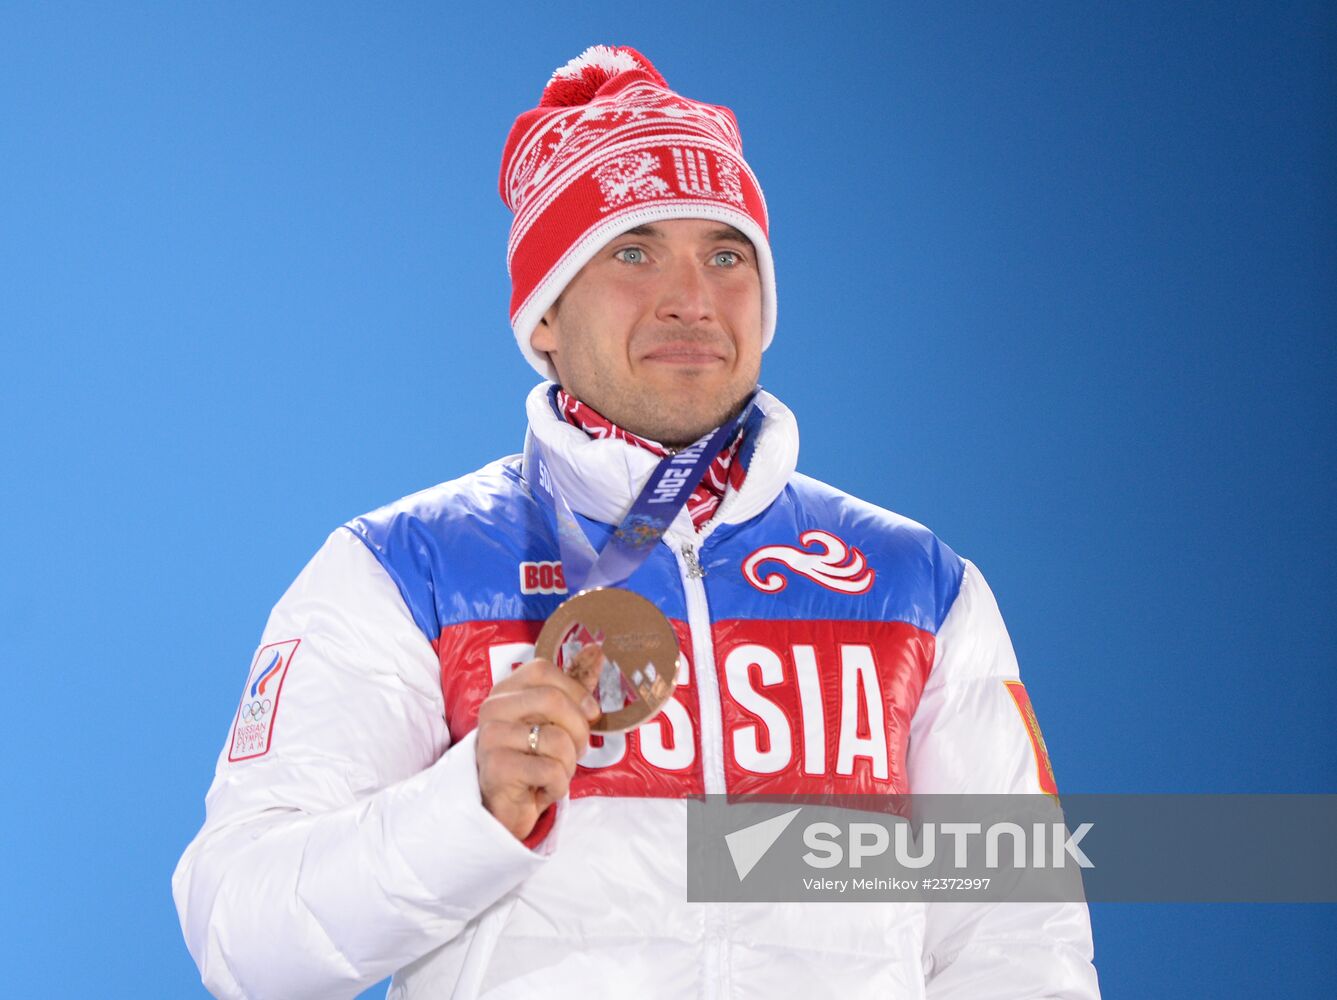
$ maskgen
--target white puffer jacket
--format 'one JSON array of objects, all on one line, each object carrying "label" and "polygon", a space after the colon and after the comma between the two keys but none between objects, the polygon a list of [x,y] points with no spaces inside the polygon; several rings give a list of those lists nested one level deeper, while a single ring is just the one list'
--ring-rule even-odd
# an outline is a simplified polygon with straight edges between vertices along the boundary
[{"label": "white puffer jacket", "polygon": [[[1017,662],[993,597],[979,572],[919,525],[795,473],[798,433],[790,411],[764,392],[745,482],[699,535],[684,512],[628,586],[654,599],[679,631],[685,673],[665,713],[630,735],[608,738],[585,758],[549,832],[532,849],[514,839],[480,804],[472,733],[479,705],[495,679],[529,658],[539,627],[559,602],[555,543],[516,458],[412,496],[337,529],[272,611],[207,799],[207,820],[176,868],[172,887],[188,945],[206,984],[219,998],[348,998],[393,972],[395,998],[673,997],[1096,998],[1089,919],[1084,904],[686,903],[685,796],[726,791],[780,793],[1032,792],[1051,790],[1046,760],[1016,694]],[[542,385],[529,399],[530,432],[544,440],[554,476],[597,547],[625,512],[656,460],[621,441],[593,441],[555,416]]]}]

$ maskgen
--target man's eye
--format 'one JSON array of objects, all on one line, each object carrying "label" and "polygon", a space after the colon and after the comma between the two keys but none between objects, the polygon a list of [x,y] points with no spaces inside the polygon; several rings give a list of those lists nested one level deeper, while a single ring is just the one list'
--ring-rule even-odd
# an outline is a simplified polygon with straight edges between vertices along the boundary
[{"label": "man's eye", "polygon": [[626,247],[619,250],[615,253],[615,258],[627,263],[634,264],[643,262],[645,258],[644,251],[636,247]]},{"label": "man's eye", "polygon": [[716,265],[724,267],[731,267],[735,266],[741,262],[741,257],[736,251],[718,251],[712,258]]}]

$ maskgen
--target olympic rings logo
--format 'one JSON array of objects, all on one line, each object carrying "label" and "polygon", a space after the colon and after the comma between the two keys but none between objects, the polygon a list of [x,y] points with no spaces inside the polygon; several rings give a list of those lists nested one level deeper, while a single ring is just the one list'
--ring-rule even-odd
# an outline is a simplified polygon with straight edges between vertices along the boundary
[{"label": "olympic rings logo", "polygon": [[261,701],[254,701],[244,705],[241,710],[241,715],[244,720],[248,721],[259,722],[268,714],[272,706],[270,699],[266,698]]}]

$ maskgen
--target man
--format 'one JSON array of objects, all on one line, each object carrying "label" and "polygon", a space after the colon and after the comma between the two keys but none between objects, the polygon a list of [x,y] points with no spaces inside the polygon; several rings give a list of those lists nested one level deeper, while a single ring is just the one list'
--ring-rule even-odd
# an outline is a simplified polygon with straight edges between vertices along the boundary
[{"label": "man", "polygon": [[[1088,997],[1097,995],[1084,905],[689,905],[685,889],[685,797],[711,793],[1051,792],[1042,745],[1028,733],[1012,647],[984,579],[921,526],[795,473],[798,431],[789,410],[755,385],[777,316],[765,205],[729,110],[680,98],[635,50],[596,47],[556,72],[537,108],[518,117],[505,148],[500,190],[515,214],[509,249],[516,342],[546,382],[529,395],[527,452],[398,502],[337,529],[273,610],[208,798],[208,820],[178,866],[173,888],[188,943],[209,988],[224,997],[346,997],[394,972],[393,997],[678,996]],[[590,735],[601,709],[591,690],[532,652],[542,623],[579,584],[553,520],[568,503],[595,549],[608,543],[661,459],[724,427],[704,478],[624,586],[648,597],[670,618],[681,648],[679,684],[658,718],[626,734]]]}]

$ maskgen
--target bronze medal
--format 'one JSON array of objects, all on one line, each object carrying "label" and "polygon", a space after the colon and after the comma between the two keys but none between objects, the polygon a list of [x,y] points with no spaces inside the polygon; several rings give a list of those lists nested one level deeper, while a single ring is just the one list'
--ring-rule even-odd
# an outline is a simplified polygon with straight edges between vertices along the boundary
[{"label": "bronze medal", "polygon": [[[653,603],[636,593],[621,588],[598,588],[580,592],[561,604],[546,621],[536,642],[536,657],[548,660],[578,679],[597,669],[601,673],[594,694],[604,712],[590,728],[597,733],[625,732],[654,718],[671,695],[676,683],[679,651],[676,637],[669,622]],[[602,649],[602,656],[593,648],[596,644]]]}]

